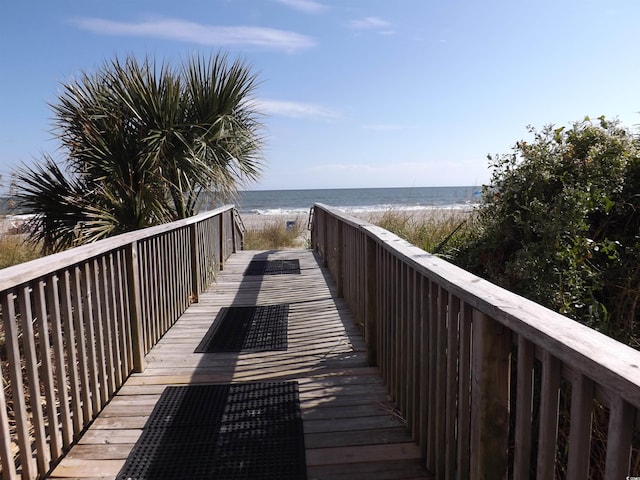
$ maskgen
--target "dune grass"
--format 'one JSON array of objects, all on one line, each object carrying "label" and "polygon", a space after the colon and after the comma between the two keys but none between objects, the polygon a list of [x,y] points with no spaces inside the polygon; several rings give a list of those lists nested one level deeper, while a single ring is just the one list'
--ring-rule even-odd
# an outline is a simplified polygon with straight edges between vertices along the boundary
[{"label": "dune grass", "polygon": [[403,211],[389,210],[370,219],[371,223],[386,229],[425,251],[446,257],[451,255],[465,240],[473,221],[472,213],[450,209],[443,209],[417,213]]},{"label": "dune grass", "polygon": [[40,249],[33,245],[25,241],[25,237],[22,235],[15,235],[0,233],[0,269],[4,268],[38,258],[42,256]]},{"label": "dune grass", "polygon": [[306,231],[306,225],[301,218],[297,218],[294,225],[287,226],[286,222],[279,220],[268,221],[261,226],[246,228],[244,239],[244,249],[249,250],[263,250],[287,248],[307,248],[308,246],[304,235]]}]

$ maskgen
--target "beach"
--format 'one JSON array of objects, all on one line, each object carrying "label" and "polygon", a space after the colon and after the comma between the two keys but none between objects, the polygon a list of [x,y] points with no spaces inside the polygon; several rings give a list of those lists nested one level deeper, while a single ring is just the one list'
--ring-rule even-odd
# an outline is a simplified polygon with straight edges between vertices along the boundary
[{"label": "beach", "polygon": [[[343,210],[346,213],[354,217],[371,223],[375,223],[388,214],[397,215],[405,217],[412,221],[419,222],[437,220],[454,216],[462,219],[468,216],[471,210],[467,210],[450,208],[431,208],[429,209],[410,210],[400,209],[390,209],[382,211],[354,212]],[[258,230],[270,225],[301,225],[306,228],[309,221],[309,214],[305,215],[293,213],[289,214],[252,214],[242,213],[240,216],[246,229]]]},{"label": "beach", "polygon": [[[382,211],[352,212],[345,210],[348,214],[371,223],[376,223],[386,214],[402,215],[416,222],[430,221],[453,216],[458,216],[462,219],[469,215],[469,210],[450,208],[435,208],[414,210],[398,209],[389,209]],[[240,216],[244,225],[247,230],[262,230],[265,226],[280,225],[291,228],[300,228],[306,232],[309,220],[309,215],[300,213],[266,214],[242,213]],[[25,216],[8,216],[0,219],[0,234],[19,233],[20,226],[26,221]]]}]

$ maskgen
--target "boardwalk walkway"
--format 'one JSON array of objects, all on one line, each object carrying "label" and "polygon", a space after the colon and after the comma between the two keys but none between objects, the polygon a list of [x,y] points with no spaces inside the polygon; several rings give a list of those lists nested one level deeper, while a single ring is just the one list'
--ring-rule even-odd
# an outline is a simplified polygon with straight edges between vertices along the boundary
[{"label": "boardwalk walkway", "polygon": [[[274,252],[239,251],[230,258],[212,286],[177,322],[146,357],[147,365],[143,373],[133,375],[52,473],[51,478],[114,478],[123,466],[162,392],[167,386],[276,380],[297,380],[299,385],[306,451],[308,479],[406,479],[431,478],[421,465],[420,452],[387,398],[387,391],[376,368],[367,366],[364,340],[341,299],[335,298],[335,286],[325,269],[320,268],[313,253],[304,249]],[[269,305],[289,303],[288,349],[280,351],[241,353],[193,353],[221,308],[231,306]],[[252,259],[300,259],[300,275],[242,276]]]}]

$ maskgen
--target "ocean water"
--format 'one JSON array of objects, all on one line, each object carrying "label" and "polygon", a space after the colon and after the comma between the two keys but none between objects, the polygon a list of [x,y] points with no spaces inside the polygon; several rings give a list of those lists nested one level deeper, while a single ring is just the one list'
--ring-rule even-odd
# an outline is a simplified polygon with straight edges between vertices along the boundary
[{"label": "ocean water", "polygon": [[236,203],[240,214],[280,215],[308,213],[314,203],[321,203],[344,210],[352,214],[391,210],[422,210],[446,208],[465,210],[470,209],[480,201],[480,186],[457,186],[451,187],[369,188],[347,189],[278,190],[250,191],[242,191]]},{"label": "ocean water", "polygon": [[[470,209],[480,201],[480,186],[457,186],[451,187],[373,188],[339,189],[281,190],[243,191],[235,202],[241,214],[277,215],[307,214],[314,203],[321,203],[344,210],[353,214],[391,210],[423,210],[444,208],[466,210]],[[0,197],[0,214],[10,213],[6,207],[8,199]]]}]

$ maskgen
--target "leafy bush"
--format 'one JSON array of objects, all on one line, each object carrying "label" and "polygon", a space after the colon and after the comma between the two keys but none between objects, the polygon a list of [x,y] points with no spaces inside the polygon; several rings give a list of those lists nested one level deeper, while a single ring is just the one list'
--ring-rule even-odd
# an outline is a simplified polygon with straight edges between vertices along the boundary
[{"label": "leafy bush", "polygon": [[477,229],[468,245],[461,249],[455,259],[456,263],[492,281],[631,345],[639,348],[638,316],[640,310],[640,146],[637,137],[617,122],[600,117],[596,123],[587,118],[567,128],[548,126],[539,131],[530,128],[535,141],[517,143],[512,154],[489,157],[493,170],[490,184],[484,188],[484,203],[478,212]]}]

